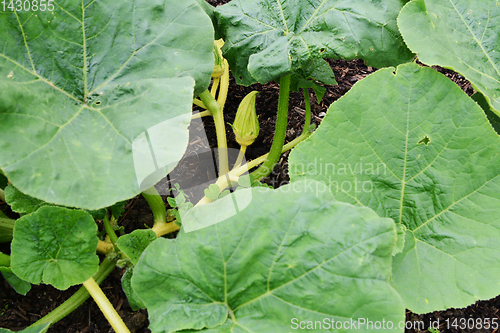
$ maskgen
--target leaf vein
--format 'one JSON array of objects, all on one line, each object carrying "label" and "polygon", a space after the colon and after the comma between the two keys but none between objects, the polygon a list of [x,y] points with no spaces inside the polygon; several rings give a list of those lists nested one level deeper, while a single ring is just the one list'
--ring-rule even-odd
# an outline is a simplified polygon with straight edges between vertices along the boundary
[{"label": "leaf vein", "polygon": [[459,203],[463,200],[474,194],[489,183],[490,182],[500,177],[500,174],[487,181],[482,185],[470,193],[465,196],[454,202],[437,214],[429,219],[413,230],[414,231],[418,230],[419,229],[430,222],[435,219],[439,216],[448,211],[454,206]]}]

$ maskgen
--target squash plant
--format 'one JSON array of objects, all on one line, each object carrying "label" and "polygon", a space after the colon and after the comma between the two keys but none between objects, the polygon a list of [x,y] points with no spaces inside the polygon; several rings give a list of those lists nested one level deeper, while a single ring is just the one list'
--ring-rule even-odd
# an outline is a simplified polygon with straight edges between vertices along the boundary
[{"label": "squash plant", "polygon": [[[500,139],[498,135],[500,82],[499,3],[484,0],[472,4],[465,0],[446,3],[430,0],[337,1],[259,0],[236,0],[215,9],[201,0],[125,1],[54,1],[54,10],[18,11],[7,6],[0,11],[0,177],[3,183],[0,198],[22,216],[16,221],[0,215],[0,241],[10,243],[11,255],[0,254],[0,272],[19,293],[27,293],[31,284],[48,283],[59,289],[84,284],[67,302],[23,331],[42,333],[92,295],[116,332],[129,332],[97,285],[118,265],[127,268],[122,283],[132,308],[147,308],[152,332],[288,332],[299,328],[314,331],[404,331],[404,307],[418,313],[464,306],[499,294]],[[186,151],[190,119],[202,116],[213,116],[217,134],[218,177],[195,206],[187,202],[179,187],[168,212],[154,185],[170,173]],[[233,129],[242,148],[234,166],[229,164],[223,112],[229,84],[229,67],[239,84],[265,83],[274,80],[280,83],[276,129],[270,153],[246,163],[243,154],[258,132],[253,92],[242,101]],[[382,69],[357,83],[346,95],[333,104],[316,132],[310,124],[309,87],[320,100],[325,89],[318,83],[335,84],[334,74],[323,58],[359,59]],[[117,236],[117,222],[125,201],[141,192],[153,209],[154,227]],[[287,123],[289,91],[303,89],[306,108],[303,133],[284,146]],[[282,152],[296,147],[290,155],[290,184],[274,190],[257,185],[271,171]],[[414,51],[421,61],[454,69],[471,81],[478,93],[471,99],[443,75],[413,63]],[[192,116],[192,103],[207,110]],[[181,229],[174,240],[160,237]],[[102,221],[104,231],[99,233],[96,222]]]}]

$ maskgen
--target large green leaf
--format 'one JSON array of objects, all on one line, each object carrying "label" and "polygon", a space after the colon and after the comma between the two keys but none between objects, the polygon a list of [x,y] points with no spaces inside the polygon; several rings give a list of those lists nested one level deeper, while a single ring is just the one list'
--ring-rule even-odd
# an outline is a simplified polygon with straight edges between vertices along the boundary
[{"label": "large green leaf", "polygon": [[[46,206],[56,206],[53,204],[51,204],[39,199],[34,198],[21,192],[11,184],[5,188],[5,194],[6,202],[13,211],[19,213],[21,216],[27,214],[33,213],[41,207]],[[100,209],[98,210],[94,210],[86,211],[93,216],[92,217],[96,219],[103,220],[107,212],[107,209]],[[125,202],[119,202],[109,208],[115,213],[120,214],[116,212],[118,211],[121,213],[122,206],[123,207]]]},{"label": "large green leaf", "polygon": [[493,130],[481,108],[452,82],[440,73],[411,63],[399,66],[395,74],[392,68],[380,70],[359,82],[344,96],[332,105],[318,130],[305,142],[300,144],[290,155],[290,173],[292,182],[308,177],[325,182],[335,193],[336,199],[373,208],[380,216],[389,217],[406,226],[404,250],[394,257],[392,284],[402,296],[408,309],[419,313],[468,305],[479,299],[487,299],[500,294],[500,248],[497,243],[500,237],[500,138]]},{"label": "large green leaf", "polygon": [[335,0],[234,0],[229,3],[216,8],[219,24],[219,29],[225,39],[224,54],[230,64],[237,83],[248,85],[256,82],[265,83],[283,75],[308,68],[316,58],[325,58],[362,59],[372,66],[379,67],[398,64],[411,60],[413,56],[404,43],[397,28],[396,19],[406,0],[355,0],[351,1]]},{"label": "large green leaf", "polygon": [[398,25],[405,40],[411,50],[416,53],[421,61],[429,65],[439,65],[457,71],[470,81],[476,89],[482,92],[487,98],[497,114],[500,115],[500,2],[489,0],[455,0],[451,1],[433,0],[417,0],[407,4],[402,11],[398,19]]},{"label": "large green leaf", "polygon": [[211,20],[194,0],[178,1],[170,0],[104,1],[57,1],[54,11],[0,12],[0,154],[0,168],[14,185],[24,193],[47,202],[90,209],[102,208],[138,194],[143,178],[158,169],[164,170],[152,176],[148,183],[156,183],[181,158],[187,145],[193,87],[197,93],[208,85],[213,68],[213,30]]},{"label": "large green leaf", "polygon": [[[395,225],[392,220],[380,217],[371,210],[336,201],[323,184],[311,181],[285,186],[277,190],[262,188],[243,189],[207,205],[193,208],[183,220],[183,229],[175,240],[160,238],[149,245],[136,266],[132,280],[132,287],[148,308],[150,328],[153,332],[173,332],[186,329],[201,329],[208,328],[207,332],[290,332],[293,318],[312,321],[328,319],[342,322],[361,319],[393,321],[395,327],[404,317],[404,310],[400,297],[389,284],[392,253],[397,238]],[[225,212],[232,209],[234,199],[238,201],[250,196],[254,199],[242,212],[228,218]],[[184,227],[192,223],[198,224],[201,219],[205,225],[218,223],[209,227],[186,233]],[[313,332],[332,332],[330,328],[323,326],[323,330],[318,329]],[[361,326],[361,332],[376,332]]]},{"label": "large green leaf", "polygon": [[13,240],[11,246],[11,267],[13,272],[22,279],[35,284],[42,282],[63,290],[73,285],[83,283],[98,271],[99,261],[96,251],[98,240],[96,235],[97,227],[91,215],[86,212],[58,207],[42,207],[34,213],[25,216],[16,221]]},{"label": "large green leaf", "polygon": [[52,206],[51,204],[47,203],[42,200],[34,198],[25,194],[21,192],[12,185],[8,185],[5,190],[5,194],[6,202],[14,212],[21,214],[28,214],[34,212],[38,209],[43,206]]}]

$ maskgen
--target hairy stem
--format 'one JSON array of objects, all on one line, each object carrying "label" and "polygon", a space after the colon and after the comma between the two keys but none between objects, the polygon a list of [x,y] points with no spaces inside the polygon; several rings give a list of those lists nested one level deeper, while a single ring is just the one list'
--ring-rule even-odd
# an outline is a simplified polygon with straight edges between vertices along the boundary
[{"label": "hairy stem", "polygon": [[219,86],[220,80],[220,78],[215,78],[213,81],[213,83],[210,91],[211,95],[215,98],[216,96],[217,90]]},{"label": "hairy stem", "polygon": [[309,131],[310,124],[311,122],[311,107],[309,93],[307,88],[301,88],[303,89],[305,105],[306,110],[304,127],[302,133],[303,134]]},{"label": "hairy stem", "polygon": [[207,110],[200,112],[192,115],[191,118],[192,120],[195,119],[201,118],[206,116],[210,116],[211,114],[212,113],[208,110]]},{"label": "hairy stem", "polygon": [[219,175],[223,175],[228,172],[228,164],[227,143],[225,127],[223,112],[221,107],[212,95],[206,90],[199,95],[199,96],[207,108],[207,109],[211,111],[214,121],[216,130],[218,150],[219,164]]},{"label": "hairy stem", "polygon": [[220,88],[219,93],[217,100],[217,101],[223,111],[224,108],[228,93],[229,83],[229,65],[226,59],[224,59],[224,66],[225,70],[221,78]]},{"label": "hairy stem", "polygon": [[245,155],[246,150],[247,146],[245,145],[241,145],[240,148],[240,150],[236,161],[233,167],[233,169],[236,168],[238,168],[241,164]]},{"label": "hairy stem", "polygon": [[116,243],[118,239],[114,230],[110,223],[110,222],[107,216],[105,216],[103,222],[106,232],[110,239],[113,245],[116,244]]},{"label": "hairy stem", "polygon": [[277,117],[273,142],[268,157],[260,167],[252,173],[254,179],[259,180],[267,176],[271,173],[281,154],[286,134],[288,115],[288,110],[289,98],[291,75],[286,75],[280,79],[280,85],[278,107]]},{"label": "hairy stem", "polygon": [[[90,295],[86,289],[83,285],[79,290],[68,299],[55,309],[45,316],[30,326],[31,327],[46,323],[54,323],[62,319],[66,316],[72,312],[82,304],[88,299]],[[116,261],[108,258],[105,258],[101,264],[97,273],[93,277],[96,283],[99,284],[112,272],[115,266]]]},{"label": "hairy stem", "polygon": [[149,205],[153,213],[154,225],[158,224],[162,224],[166,223],[167,219],[167,213],[165,205],[161,197],[156,188],[152,187],[142,193],[143,197],[145,198]]},{"label": "hairy stem", "polygon": [[98,306],[116,333],[130,333],[127,327],[110,302],[94,279],[92,277],[83,283],[83,284]]}]

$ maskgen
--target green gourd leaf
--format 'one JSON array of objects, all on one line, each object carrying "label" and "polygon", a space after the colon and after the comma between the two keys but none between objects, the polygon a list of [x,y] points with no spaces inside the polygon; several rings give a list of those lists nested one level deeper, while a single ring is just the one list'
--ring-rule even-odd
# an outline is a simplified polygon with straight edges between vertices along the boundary
[{"label": "green gourd leaf", "polygon": [[419,60],[428,65],[437,65],[454,70],[462,75],[471,82],[475,89],[482,92],[492,107],[495,113],[500,117],[500,2],[489,0],[456,0],[452,1],[432,0],[417,0],[409,3],[402,9],[398,19],[398,24],[405,41],[410,49],[418,55]]},{"label": "green gourd leaf", "polygon": [[156,234],[151,228],[146,230],[134,230],[132,233],[121,236],[116,243],[118,247],[125,255],[129,257],[133,264],[136,265],[139,258],[143,252],[151,242],[158,238]]},{"label": "green gourd leaf", "polygon": [[165,176],[181,158],[187,145],[193,93],[198,94],[208,86],[213,68],[213,29],[211,20],[195,0],[138,1],[68,1],[56,4],[53,11],[8,11],[0,13],[0,141],[0,169],[19,190],[35,198],[59,205],[89,209],[103,208],[136,195]]},{"label": "green gourd leaf", "polygon": [[[218,18],[218,27],[225,41],[223,50],[238,84],[249,85],[256,82],[265,83],[287,74],[303,71],[310,72],[308,68],[317,67],[317,60],[322,58],[343,59],[362,59],[370,65],[376,67],[400,64],[411,60],[413,56],[401,38],[396,22],[396,18],[406,1],[402,0],[354,0],[350,1],[334,0],[311,0],[307,1],[297,0],[234,0],[229,3],[216,8],[215,13]],[[321,80],[322,73],[316,73],[320,76],[310,75],[311,78]]]},{"label": "green gourd leaf", "polygon": [[[131,286],[147,307],[152,332],[174,332],[186,330],[200,330],[208,332],[262,332],[289,333],[293,317],[314,321],[328,319],[338,321],[363,318],[373,321],[393,321],[396,331],[402,332],[396,325],[405,318],[401,298],[390,285],[392,253],[397,240],[395,223],[390,219],[381,218],[371,209],[338,202],[322,183],[306,181],[282,187],[277,190],[257,187],[239,190],[208,205],[195,207],[183,218],[183,227],[175,240],[159,238],[146,249],[134,270]],[[233,202],[239,202],[249,197],[253,198],[245,209],[234,215],[226,213],[234,209]],[[185,227],[192,223],[209,225],[215,224],[186,234]],[[333,332],[332,327],[323,326],[322,332]],[[360,332],[378,332],[362,326]]]},{"label": "green gourd leaf", "polygon": [[53,285],[57,289],[64,290],[73,285],[83,283],[97,272],[99,264],[99,258],[96,254],[98,239],[96,235],[97,227],[91,215],[84,211],[67,209],[60,207],[42,207],[35,212],[22,217],[16,221],[13,240],[11,246],[11,269],[20,278],[34,284],[44,283]]},{"label": "green gourd leaf", "polygon": [[[6,201],[9,205],[12,210],[22,215],[28,214],[32,213],[36,211],[41,207],[48,206],[57,206],[39,199],[34,198],[21,192],[11,184],[5,188],[5,193]],[[94,219],[103,220],[106,214],[107,210],[105,209],[99,209],[97,210],[86,210]],[[125,202],[119,202],[109,208],[115,213],[121,212]]]},{"label": "green gourd leaf", "polygon": [[326,89],[315,81],[328,85],[336,85],[337,83],[332,69],[328,63],[323,59],[314,59],[308,67],[302,70],[295,72],[291,77],[291,83],[290,90],[297,92],[301,88],[305,89],[309,88],[313,88],[318,103],[320,103],[326,91]]},{"label": "green gourd leaf", "polygon": [[307,177],[324,182],[334,193],[337,200],[372,208],[381,216],[389,217],[405,226],[405,239],[403,251],[394,257],[392,284],[401,295],[407,308],[418,313],[464,307],[480,299],[488,299],[500,294],[500,249],[498,245],[500,232],[500,138],[493,130],[481,108],[450,80],[433,69],[410,63],[394,68],[382,69],[355,84],[349,92],[333,104],[316,132],[307,140],[299,145],[290,155],[290,174],[292,183]]},{"label": "green gourd leaf", "polygon": [[5,194],[6,202],[14,212],[21,214],[29,214],[36,211],[41,207],[46,206],[54,206],[42,200],[34,198],[25,194],[21,192],[16,188],[12,185],[8,185],[5,189]]},{"label": "green gourd leaf", "polygon": [[133,267],[128,267],[123,275],[121,280],[122,286],[122,288],[127,298],[129,304],[133,311],[137,311],[140,309],[144,309],[146,308],[144,304],[142,302],[137,296],[131,285],[131,279],[133,275]]}]

